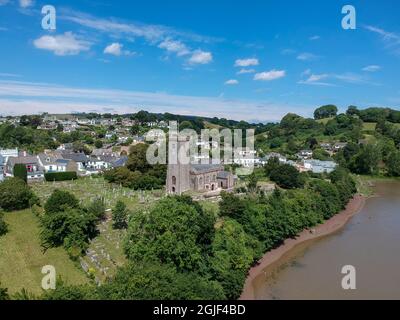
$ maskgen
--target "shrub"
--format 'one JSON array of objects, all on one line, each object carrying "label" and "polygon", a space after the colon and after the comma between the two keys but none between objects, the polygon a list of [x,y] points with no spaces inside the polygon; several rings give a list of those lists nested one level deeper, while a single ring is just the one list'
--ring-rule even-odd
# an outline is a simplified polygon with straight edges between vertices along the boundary
[{"label": "shrub", "polygon": [[0,207],[6,211],[22,210],[30,207],[30,205],[37,203],[37,198],[25,182],[19,178],[12,178],[7,180],[0,184]]},{"label": "shrub", "polygon": [[13,173],[14,177],[19,178],[27,183],[27,170],[25,165],[23,164],[17,164],[14,166]]},{"label": "shrub", "polygon": [[68,208],[78,208],[79,206],[79,202],[77,198],[72,194],[66,191],[64,191],[56,189],[49,198],[46,203],[44,207],[46,212],[46,214],[50,214],[54,213],[61,212]]},{"label": "shrub", "polygon": [[127,215],[128,217],[126,206],[122,201],[118,201],[113,211],[113,228],[116,229],[126,229],[128,225],[127,224]]},{"label": "shrub", "polygon": [[45,173],[45,177],[46,181],[64,181],[73,180],[77,179],[77,175],[76,172],[71,171],[69,172],[53,172]]},{"label": "shrub", "polygon": [[7,233],[8,229],[7,225],[4,220],[3,216],[3,212],[0,211],[0,236],[1,236]]}]

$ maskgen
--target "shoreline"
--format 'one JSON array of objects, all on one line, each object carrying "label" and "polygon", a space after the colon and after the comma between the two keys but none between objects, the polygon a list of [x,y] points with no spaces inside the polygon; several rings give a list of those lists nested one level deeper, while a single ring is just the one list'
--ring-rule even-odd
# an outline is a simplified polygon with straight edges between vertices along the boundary
[{"label": "shoreline", "polygon": [[280,246],[264,254],[264,256],[260,259],[256,265],[249,270],[242,293],[239,300],[254,300],[255,296],[253,286],[254,279],[258,276],[267,268],[275,264],[276,264],[275,268],[279,265],[279,261],[283,256],[291,251],[301,244],[327,236],[343,228],[352,217],[361,211],[365,204],[367,197],[357,194],[350,200],[345,209],[328,220],[314,228],[315,232],[311,233],[309,229],[304,230],[294,239],[288,239]]}]

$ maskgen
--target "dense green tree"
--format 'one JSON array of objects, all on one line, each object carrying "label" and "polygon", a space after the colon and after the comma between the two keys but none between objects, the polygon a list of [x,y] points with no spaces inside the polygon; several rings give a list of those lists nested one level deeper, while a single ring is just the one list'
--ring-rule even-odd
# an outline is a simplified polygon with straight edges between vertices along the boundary
[{"label": "dense green tree", "polygon": [[283,164],[271,171],[270,175],[270,179],[275,182],[281,187],[286,189],[301,188],[304,186],[305,180],[302,174],[294,167],[288,164]]},{"label": "dense green tree", "polygon": [[314,118],[317,119],[322,119],[332,117],[337,115],[338,109],[335,105],[326,105],[319,108],[314,111]]},{"label": "dense green tree", "polygon": [[44,208],[46,212],[46,214],[51,215],[49,214],[61,212],[67,209],[78,208],[79,206],[79,202],[77,198],[72,194],[69,192],[57,189],[53,191],[53,192],[46,202]]},{"label": "dense green tree", "polygon": [[0,207],[6,211],[22,210],[28,208],[32,205],[38,203],[38,200],[28,185],[22,180],[18,178],[12,178],[6,180],[0,184]]},{"label": "dense green tree", "polygon": [[126,229],[128,225],[128,212],[125,203],[121,201],[118,201],[115,206],[112,213],[113,224],[113,228],[116,229]]},{"label": "dense green tree", "polygon": [[102,140],[96,140],[95,143],[94,142],[96,148],[102,148],[103,147],[103,143]]},{"label": "dense green tree", "polygon": [[350,167],[353,172],[360,174],[377,174],[379,170],[378,165],[382,159],[381,150],[377,146],[368,144],[362,147],[359,153],[351,160]]},{"label": "dense green tree", "polygon": [[131,147],[127,163],[127,168],[132,171],[138,171],[142,173],[146,173],[151,167],[146,158],[146,154],[148,147],[148,145],[144,144],[138,144]]},{"label": "dense green tree", "polygon": [[111,280],[98,288],[100,298],[108,300],[205,300],[214,300],[225,299],[225,296],[219,283],[215,281],[211,281],[193,272],[180,273],[176,271],[175,267],[167,264],[160,265],[156,262],[143,263],[141,262],[133,262],[119,269],[114,279]]},{"label": "dense green tree", "polygon": [[386,165],[387,165],[388,175],[391,176],[399,177],[400,175],[400,152],[398,151],[393,151],[395,152],[390,153],[388,157]]},{"label": "dense green tree", "polygon": [[240,295],[242,291],[244,281],[246,277],[248,269],[254,259],[254,254],[249,245],[249,240],[247,235],[240,224],[234,220],[226,219],[216,232],[215,239],[212,246],[212,250],[213,254],[211,259],[212,271],[215,277],[221,284],[228,299],[237,299]]},{"label": "dense green tree", "polygon": [[169,263],[175,265],[179,271],[202,271],[206,266],[203,258],[208,249],[209,243],[213,236],[213,229],[214,221],[209,213],[203,211],[200,206],[196,206],[188,203],[187,200],[177,197],[168,197],[159,201],[150,211],[144,210],[135,213],[130,220],[129,225],[128,234],[124,246],[125,252],[128,258],[132,261],[158,261],[161,263]]}]

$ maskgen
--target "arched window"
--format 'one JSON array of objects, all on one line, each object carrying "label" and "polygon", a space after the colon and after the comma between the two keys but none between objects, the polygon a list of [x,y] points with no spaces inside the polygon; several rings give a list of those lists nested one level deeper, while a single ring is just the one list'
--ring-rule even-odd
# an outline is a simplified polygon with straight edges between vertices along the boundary
[{"label": "arched window", "polygon": [[175,185],[176,185],[176,177],[174,176],[172,176],[172,184]]}]

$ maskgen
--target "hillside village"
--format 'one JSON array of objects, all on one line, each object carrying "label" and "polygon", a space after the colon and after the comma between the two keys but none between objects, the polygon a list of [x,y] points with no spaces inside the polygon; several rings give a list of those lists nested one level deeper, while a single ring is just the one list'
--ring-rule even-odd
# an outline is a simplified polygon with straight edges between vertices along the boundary
[{"label": "hillside village", "polygon": [[[76,143],[70,142],[61,142],[54,138],[54,149],[45,148],[40,152],[34,152],[19,148],[7,148],[0,144],[0,180],[9,177],[13,177],[13,171],[16,164],[25,164],[28,174],[28,182],[44,180],[46,173],[74,172],[80,177],[102,174],[106,170],[125,166],[130,147],[142,143],[146,143],[146,137],[151,129],[157,128],[167,131],[169,127],[167,121],[159,121],[154,119],[142,121],[135,120],[118,116],[110,116],[104,119],[104,115],[99,117],[76,117],[69,115],[49,115],[45,114],[40,116],[7,117],[0,118],[0,124],[16,127],[25,126],[27,121],[33,122],[33,130],[38,131],[55,132],[70,135],[80,133],[85,135],[84,141]],[[234,156],[231,163],[225,163],[221,158],[221,165],[235,165],[245,167],[262,167],[272,158],[277,157],[281,163],[286,163],[292,165],[300,172],[331,173],[337,165],[333,160],[324,161],[319,159],[313,159],[313,150],[309,149],[301,150],[295,155],[288,158],[287,155],[274,152],[265,152],[260,149],[252,151],[245,147],[234,151]],[[334,143],[321,143],[320,147],[331,157],[347,145],[338,141]],[[215,141],[209,142],[199,140],[197,144],[199,148],[207,145],[206,149],[211,150],[219,147],[222,151],[224,147]],[[192,159],[194,162],[203,163],[208,160],[209,156],[199,155]]]}]

